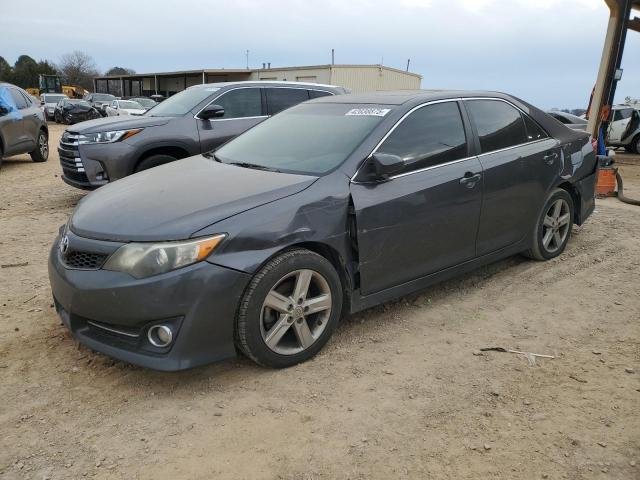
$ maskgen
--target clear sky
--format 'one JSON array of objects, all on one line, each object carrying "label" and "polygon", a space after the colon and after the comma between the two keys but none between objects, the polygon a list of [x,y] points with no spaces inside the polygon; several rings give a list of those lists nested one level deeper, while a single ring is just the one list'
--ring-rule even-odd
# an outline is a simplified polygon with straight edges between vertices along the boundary
[{"label": "clear sky", "polygon": [[[116,65],[144,72],[207,68],[236,68],[245,66],[245,50],[249,50],[250,67],[258,67],[263,62],[271,62],[272,66],[329,64],[331,48],[336,49],[336,63],[380,63],[403,70],[409,57],[412,71],[423,75],[422,88],[490,89],[510,92],[541,107],[579,108],[586,106],[597,73],[608,15],[604,0],[326,0],[322,1],[296,0],[153,0],[84,0],[76,2],[2,0],[0,20],[0,54],[12,64],[20,54],[57,61],[62,54],[77,49],[89,53],[102,71]],[[624,72],[615,101],[621,101],[625,96],[640,97],[640,33],[629,32],[623,63]]]}]

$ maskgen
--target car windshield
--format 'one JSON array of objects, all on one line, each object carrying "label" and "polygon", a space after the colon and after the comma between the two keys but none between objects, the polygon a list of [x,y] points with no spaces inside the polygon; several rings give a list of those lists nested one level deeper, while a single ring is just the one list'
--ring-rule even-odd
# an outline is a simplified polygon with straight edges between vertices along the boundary
[{"label": "car windshield", "polygon": [[44,95],[44,99],[45,103],[58,103],[58,102],[67,97],[64,95]]},{"label": "car windshield", "polygon": [[340,165],[357,147],[391,109],[389,106],[318,103],[319,104],[302,104],[287,110],[265,121],[223,146],[215,152],[216,158],[224,163],[243,164],[243,166],[303,174],[321,175]]},{"label": "car windshield", "polygon": [[206,87],[202,88],[192,88],[185,90],[170,97],[154,107],[147,115],[152,116],[181,116],[192,110],[200,103],[219,89],[215,87]]},{"label": "car windshield", "polygon": [[120,101],[119,104],[120,108],[129,109],[145,109],[138,102],[134,101]]},{"label": "car windshield", "polygon": [[89,107],[90,105],[87,101],[81,100],[69,100],[68,103],[76,105],[80,105],[84,106]]},{"label": "car windshield", "polygon": [[93,96],[93,100],[96,101],[111,101],[115,99],[115,96],[114,96],[110,94],[94,94]]}]

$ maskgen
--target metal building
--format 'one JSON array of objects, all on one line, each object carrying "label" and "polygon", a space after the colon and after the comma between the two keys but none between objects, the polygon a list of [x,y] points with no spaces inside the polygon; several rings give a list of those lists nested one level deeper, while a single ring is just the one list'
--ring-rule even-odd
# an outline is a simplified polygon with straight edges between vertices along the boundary
[{"label": "metal building", "polygon": [[340,86],[350,89],[353,93],[382,90],[420,89],[422,76],[418,74],[381,65],[350,65],[328,64],[326,65],[274,68],[267,67],[259,69],[209,69],[127,75],[123,76],[102,76],[94,78],[94,92],[109,93],[124,97],[141,95],[146,96],[157,94],[167,97],[195,84],[231,81],[249,81],[262,80],[295,81],[329,84]]}]

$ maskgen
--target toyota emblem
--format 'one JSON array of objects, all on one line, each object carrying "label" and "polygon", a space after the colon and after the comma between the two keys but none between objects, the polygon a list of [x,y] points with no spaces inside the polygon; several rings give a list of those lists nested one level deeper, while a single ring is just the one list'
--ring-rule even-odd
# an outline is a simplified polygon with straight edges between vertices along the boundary
[{"label": "toyota emblem", "polygon": [[69,246],[69,240],[67,235],[64,235],[61,240],[59,246],[60,251],[63,255],[66,254],[67,251]]}]

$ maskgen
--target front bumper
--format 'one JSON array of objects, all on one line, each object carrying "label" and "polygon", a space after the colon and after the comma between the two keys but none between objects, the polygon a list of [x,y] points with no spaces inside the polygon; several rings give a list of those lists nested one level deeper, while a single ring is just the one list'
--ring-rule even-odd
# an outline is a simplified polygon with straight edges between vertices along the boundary
[{"label": "front bumper", "polygon": [[[59,237],[51,249],[48,266],[50,283],[57,310],[63,322],[79,342],[94,350],[123,361],[158,370],[171,371],[185,369],[235,356],[234,337],[234,321],[237,305],[244,289],[250,279],[249,275],[212,264],[206,261],[165,274],[138,280],[126,274],[102,270],[69,269],[64,263],[58,247]],[[176,327],[175,340],[169,348],[159,349],[149,344],[146,333],[149,326],[167,322]]]},{"label": "front bumper", "polygon": [[135,148],[127,142],[120,142],[100,144],[88,144],[66,143],[61,140],[58,148],[58,152],[63,172],[62,179],[68,184],[77,188],[91,190],[131,174],[133,159],[137,158]]}]

